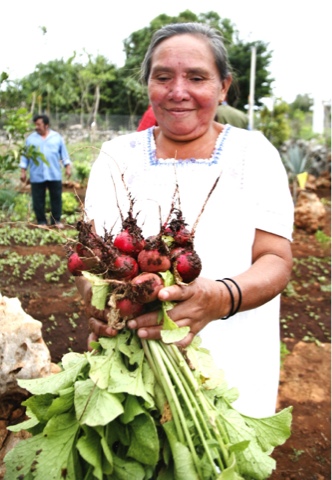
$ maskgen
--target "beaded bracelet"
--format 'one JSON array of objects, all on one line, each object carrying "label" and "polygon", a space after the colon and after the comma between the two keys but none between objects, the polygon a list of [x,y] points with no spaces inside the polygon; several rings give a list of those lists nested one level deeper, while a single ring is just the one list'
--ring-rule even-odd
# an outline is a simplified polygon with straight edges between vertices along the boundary
[{"label": "beaded bracelet", "polygon": [[[230,278],[226,278],[222,279],[215,280],[224,284],[228,290],[230,294],[231,302],[231,308],[229,314],[223,317],[220,319],[225,320],[231,317],[236,314],[239,310],[242,302],[242,293],[240,288],[236,281]],[[239,297],[237,305],[235,309],[235,302],[233,293],[231,287],[227,284],[226,280],[227,280],[233,283],[237,289]]]}]

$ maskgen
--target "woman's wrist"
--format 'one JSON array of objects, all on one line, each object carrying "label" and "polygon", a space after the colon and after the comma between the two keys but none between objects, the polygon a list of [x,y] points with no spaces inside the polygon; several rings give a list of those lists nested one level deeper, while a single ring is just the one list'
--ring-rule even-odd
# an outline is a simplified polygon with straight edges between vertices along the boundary
[{"label": "woman's wrist", "polygon": [[229,311],[225,316],[221,317],[222,320],[225,320],[233,316],[240,311],[241,306],[242,302],[242,292],[240,287],[238,283],[234,279],[226,277],[226,278],[216,280],[217,282],[221,282],[227,290],[229,295],[229,302],[230,306]]}]

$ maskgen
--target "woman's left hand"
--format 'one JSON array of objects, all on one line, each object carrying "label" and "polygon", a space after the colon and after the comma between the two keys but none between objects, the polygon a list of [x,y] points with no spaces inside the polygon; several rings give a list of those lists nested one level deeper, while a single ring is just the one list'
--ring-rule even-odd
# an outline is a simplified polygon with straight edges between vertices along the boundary
[{"label": "woman's left hand", "polygon": [[[178,346],[185,347],[189,345],[197,334],[210,322],[228,314],[230,309],[230,300],[229,295],[224,285],[218,282],[204,278],[198,277],[195,281],[187,285],[174,285],[164,288],[160,291],[158,296],[161,301],[175,302],[176,304],[172,309],[167,312],[169,316],[179,327],[190,326],[190,332],[184,339],[177,343]],[[158,325],[158,312],[152,312],[138,316],[127,323],[129,328],[137,329],[137,333],[140,338],[149,339],[160,339],[161,335],[162,325]]]}]

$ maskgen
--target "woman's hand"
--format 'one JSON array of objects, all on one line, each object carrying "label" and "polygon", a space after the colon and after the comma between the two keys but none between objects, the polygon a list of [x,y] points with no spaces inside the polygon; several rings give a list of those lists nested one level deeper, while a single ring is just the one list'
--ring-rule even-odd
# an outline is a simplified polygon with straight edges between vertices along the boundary
[{"label": "woman's hand", "polygon": [[88,340],[88,350],[91,350],[90,345],[91,341],[98,341],[99,337],[103,336],[114,337],[119,331],[113,328],[108,325],[108,316],[109,308],[102,310],[97,309],[91,305],[92,295],[92,289],[91,284],[85,277],[79,276],[75,278],[76,286],[83,300],[85,305],[85,309],[88,319],[89,331]]},{"label": "woman's hand", "polygon": [[[242,292],[242,299],[240,311],[249,310],[262,305],[278,295],[285,287],[289,279],[292,267],[292,257],[290,243],[287,239],[257,229],[253,248],[253,263],[248,270],[234,277]],[[195,335],[201,331],[209,322],[229,315],[232,309],[231,296],[226,286],[220,282],[199,277],[190,285],[175,285],[161,289],[158,296],[161,301],[177,302],[175,307],[168,311],[170,318],[177,323],[179,327],[190,326],[190,333],[177,345],[185,347],[191,343]],[[128,327],[137,329],[138,336],[147,339],[159,339],[162,326],[158,326],[158,313],[153,312],[139,316],[128,322]],[[232,292],[234,299],[234,305],[239,305],[239,293],[232,283],[228,281],[228,285]]]},{"label": "woman's hand", "polygon": [[[161,301],[175,302],[176,304],[172,309],[167,312],[169,316],[179,327],[190,326],[190,332],[184,339],[177,343],[178,346],[185,347],[189,345],[193,340],[194,336],[198,334],[210,321],[215,320],[227,315],[229,313],[231,306],[229,293],[224,285],[215,281],[199,277],[193,283],[186,285],[174,285],[161,289],[158,296]],[[129,320],[127,324],[129,328],[137,329],[137,333],[140,338],[149,339],[161,339],[161,334],[162,326],[158,324],[158,312],[152,312],[138,316],[134,320]]]},{"label": "woman's hand", "polygon": [[[240,311],[247,310],[260,306],[273,298],[283,290],[288,283],[292,265],[292,255],[289,241],[284,238],[265,232],[257,230],[253,250],[253,264],[246,272],[234,277],[242,291],[242,301]],[[211,321],[227,316],[232,309],[230,293],[224,284],[214,280],[199,277],[189,285],[174,285],[161,289],[158,295],[160,301],[174,302],[175,306],[167,312],[169,316],[179,327],[190,326],[190,333],[177,344],[182,347],[188,346],[196,335]],[[96,340],[101,336],[115,336],[118,331],[107,325],[108,308],[104,310],[98,310],[91,305],[92,292],[90,283],[83,277],[76,277],[76,285],[84,300],[89,320],[89,326],[90,330],[89,341]],[[158,311],[154,311],[139,316],[127,322],[128,328],[137,329],[138,337],[146,339],[161,339],[162,325],[158,325]],[[229,281],[228,286],[232,289],[235,306],[239,301],[239,293]]]}]

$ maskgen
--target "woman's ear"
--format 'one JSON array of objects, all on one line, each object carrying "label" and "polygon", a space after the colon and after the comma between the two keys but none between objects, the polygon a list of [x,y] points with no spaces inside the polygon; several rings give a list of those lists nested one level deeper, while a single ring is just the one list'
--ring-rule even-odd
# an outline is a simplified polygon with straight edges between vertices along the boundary
[{"label": "woman's ear", "polygon": [[228,91],[232,83],[232,76],[230,75],[222,81],[222,86],[220,102],[221,103],[226,100]]}]

